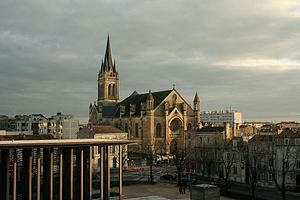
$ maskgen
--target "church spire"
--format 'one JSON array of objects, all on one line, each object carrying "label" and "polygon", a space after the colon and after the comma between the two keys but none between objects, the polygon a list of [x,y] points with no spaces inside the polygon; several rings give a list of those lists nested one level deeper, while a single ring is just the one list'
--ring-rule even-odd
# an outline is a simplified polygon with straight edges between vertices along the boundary
[{"label": "church spire", "polygon": [[108,34],[107,41],[105,54],[103,66],[105,72],[112,71],[113,71],[114,67],[114,64],[112,56],[112,52],[110,42],[109,36]]},{"label": "church spire", "polygon": [[194,98],[194,103],[196,103],[200,102],[200,100],[198,96],[197,91]]},{"label": "church spire", "polygon": [[197,92],[196,92],[193,103],[194,103],[194,110],[196,111],[200,111],[200,100],[198,96]]}]

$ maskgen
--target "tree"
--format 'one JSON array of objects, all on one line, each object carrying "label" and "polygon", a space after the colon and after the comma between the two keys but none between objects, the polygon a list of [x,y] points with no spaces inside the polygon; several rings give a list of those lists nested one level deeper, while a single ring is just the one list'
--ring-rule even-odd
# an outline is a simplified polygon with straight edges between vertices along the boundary
[{"label": "tree", "polygon": [[253,200],[255,199],[255,192],[257,184],[258,176],[258,164],[260,159],[260,155],[257,151],[257,142],[255,141],[252,146],[245,144],[244,145],[243,151],[245,166],[246,164],[246,170],[248,173],[248,181],[251,187],[251,191],[252,197]]},{"label": "tree", "polygon": [[283,200],[286,200],[286,194],[287,188],[286,179],[288,175],[294,175],[295,170],[299,159],[299,153],[300,149],[298,145],[292,145],[295,144],[295,138],[300,138],[300,132],[295,132],[291,130],[287,130],[282,133],[276,137],[276,140],[273,140],[272,153],[269,159],[269,167],[272,177],[273,181],[277,188],[280,192]]},{"label": "tree", "polygon": [[277,147],[274,151],[273,155],[272,156],[269,161],[269,165],[271,172],[273,180],[277,188],[280,192],[283,200],[286,200],[286,177],[289,172],[289,171],[293,169],[293,165],[291,164],[289,160],[291,159],[292,155],[290,148],[291,147]]},{"label": "tree", "polygon": [[179,149],[177,143],[175,139],[171,147],[171,152],[170,152],[173,157],[173,160],[175,167],[176,165],[178,181],[177,184],[179,185],[183,184],[181,183],[182,171],[185,165],[186,155],[186,153],[184,149]]},{"label": "tree", "polygon": [[231,144],[229,140],[224,139],[223,141],[218,144],[217,145],[218,155],[220,162],[223,167],[225,175],[224,180],[225,178],[225,189],[227,193],[229,186],[229,176],[232,169],[233,165],[236,161],[236,151],[234,150],[233,149]]}]

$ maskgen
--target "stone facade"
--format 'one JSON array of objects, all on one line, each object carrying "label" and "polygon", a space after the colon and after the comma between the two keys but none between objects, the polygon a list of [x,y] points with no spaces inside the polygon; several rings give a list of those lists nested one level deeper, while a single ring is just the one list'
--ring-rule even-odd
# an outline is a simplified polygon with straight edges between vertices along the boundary
[{"label": "stone facade", "polygon": [[[113,60],[109,39],[108,37],[104,61],[102,63],[98,78],[98,103],[90,104],[89,117],[89,123],[93,125],[96,124],[110,124],[128,133],[128,137],[137,141],[139,145],[129,147],[133,152],[151,152],[157,154],[169,154],[171,146],[176,143],[182,149],[185,145],[185,137],[188,129],[193,129],[200,126],[200,100],[196,93],[193,108],[189,105],[176,89],[154,92],[149,92],[141,94],[135,91],[129,96],[122,101],[119,101],[119,87],[120,89],[119,75],[116,69],[115,63]],[[103,78],[108,76],[110,78]]]}]

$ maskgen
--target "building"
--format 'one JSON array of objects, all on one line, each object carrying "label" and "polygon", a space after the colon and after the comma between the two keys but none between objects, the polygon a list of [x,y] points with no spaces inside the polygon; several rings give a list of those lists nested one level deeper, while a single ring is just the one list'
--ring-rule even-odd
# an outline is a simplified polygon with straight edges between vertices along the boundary
[{"label": "building", "polygon": [[205,111],[201,112],[200,116],[203,123],[218,124],[230,123],[231,126],[238,125],[242,124],[242,113],[240,112],[230,110],[226,110],[224,111],[210,111],[212,112]]},{"label": "building", "polygon": [[52,116],[48,118],[48,133],[51,134],[55,135],[56,137],[60,137],[64,139],[72,139],[77,138],[77,133],[79,129],[79,120],[74,119],[74,116],[71,114],[63,114],[60,112],[56,113],[58,114]]},{"label": "building", "polygon": [[108,36],[104,60],[102,61],[98,76],[98,98],[97,103],[90,104],[89,111],[89,123],[93,125],[100,124],[110,124],[128,133],[129,139],[133,139],[138,141],[140,145],[130,147],[130,151],[137,152],[151,152],[157,154],[170,154],[170,145],[178,144],[179,148],[183,148],[186,130],[195,128],[200,126],[200,101],[196,92],[193,109],[175,88],[168,90],[153,92],[151,91],[140,94],[135,91],[129,96],[123,100],[119,102],[120,92],[120,76],[116,67],[116,63],[112,56],[110,41]]},{"label": "building", "polygon": [[200,176],[212,177],[219,176],[220,166],[220,161],[218,161],[219,156],[217,155],[221,152],[218,152],[218,145],[222,143],[222,141],[226,138],[225,133],[225,128],[223,127],[204,127],[200,129],[195,131],[194,138],[194,142],[193,146],[195,151],[193,155],[195,159],[196,173],[202,175]]},{"label": "building", "polygon": [[[124,140],[128,139],[128,133],[109,125],[96,125],[94,126],[88,127],[84,127],[80,129],[77,135],[79,139],[89,138],[102,139],[109,139]],[[119,146],[117,145],[111,145],[109,151],[110,154],[109,165],[112,168],[117,168],[120,166],[118,161],[119,159]],[[93,167],[96,168],[100,168],[100,148],[99,146],[95,146],[93,150]],[[124,146],[122,150],[122,155],[123,167],[127,168],[127,146]]]},{"label": "building", "polygon": [[240,112],[230,110],[226,110],[224,111],[215,111],[209,112],[205,111],[200,113],[201,122],[204,124],[214,124],[223,126],[223,124],[229,123],[232,130],[233,136],[237,136],[237,135],[239,128],[239,127],[242,123],[242,113]]},{"label": "building", "polygon": [[299,188],[300,186],[300,134],[299,130],[294,130],[284,129],[281,134],[256,135],[249,140],[249,159],[250,157],[249,163],[250,165],[252,160],[255,160],[257,170],[257,182],[258,186],[276,188],[275,179],[282,188],[282,179],[285,178],[284,184],[286,188]]},{"label": "building", "polygon": [[41,114],[19,115],[12,117],[4,116],[0,116],[0,130],[6,130],[6,133],[9,134],[23,133],[33,135],[40,135],[51,134],[58,138],[62,138],[66,139],[77,138],[76,134],[79,129],[79,121],[75,119],[72,114],[63,114],[59,112],[57,114],[52,116],[48,118]]}]

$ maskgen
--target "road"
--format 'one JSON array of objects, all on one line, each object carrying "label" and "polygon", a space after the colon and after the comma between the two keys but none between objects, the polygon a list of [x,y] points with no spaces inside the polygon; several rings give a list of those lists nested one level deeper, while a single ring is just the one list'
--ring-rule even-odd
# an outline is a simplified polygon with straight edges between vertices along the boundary
[{"label": "road", "polygon": [[[129,171],[124,171],[123,176],[123,180],[126,181],[130,181],[145,182],[149,181],[150,173],[149,167],[142,167],[144,168],[139,168],[135,170]],[[153,167],[153,178],[154,182],[161,183],[170,183],[175,185],[178,181],[166,181],[160,180],[160,176],[164,174],[175,174],[176,176],[176,168],[171,166],[167,166],[169,167]],[[276,189],[264,188],[258,187],[255,192],[256,192],[256,197],[263,200],[273,200],[282,199],[281,196],[280,192]],[[229,190],[229,194],[234,194],[251,196],[251,188],[249,185],[240,183],[231,183],[231,187]],[[287,200],[299,200],[300,198],[300,193],[288,192],[287,195]],[[111,176],[111,180],[113,181],[117,181],[118,179],[118,175],[117,171],[112,171]],[[198,180],[197,182],[200,183],[209,183],[210,185],[210,182]]]}]

